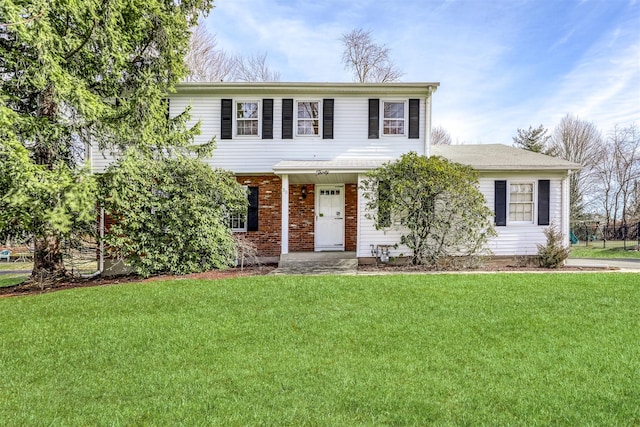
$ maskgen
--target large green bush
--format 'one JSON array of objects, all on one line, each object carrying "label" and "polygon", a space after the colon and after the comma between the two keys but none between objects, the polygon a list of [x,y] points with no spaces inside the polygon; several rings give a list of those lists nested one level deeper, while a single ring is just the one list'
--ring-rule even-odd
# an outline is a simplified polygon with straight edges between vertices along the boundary
[{"label": "large green bush", "polygon": [[396,227],[403,231],[400,243],[411,249],[411,263],[437,267],[446,260],[447,265],[456,260],[468,261],[487,252],[486,245],[488,238],[495,233],[491,222],[491,212],[478,188],[477,173],[470,167],[449,161],[440,157],[426,157],[409,152],[396,161],[387,163],[369,173],[362,185],[370,214],[369,218],[374,220],[378,229]]},{"label": "large green bush", "polygon": [[114,221],[105,237],[108,256],[122,259],[138,273],[144,276],[164,272],[182,274],[226,267],[233,264],[235,257],[234,243],[228,224],[228,213],[246,210],[247,200],[245,192],[230,172],[212,168],[195,158],[185,155],[175,155],[170,157],[144,155],[137,151],[129,151],[117,162],[111,165],[102,179],[102,200],[106,214],[112,217]]}]

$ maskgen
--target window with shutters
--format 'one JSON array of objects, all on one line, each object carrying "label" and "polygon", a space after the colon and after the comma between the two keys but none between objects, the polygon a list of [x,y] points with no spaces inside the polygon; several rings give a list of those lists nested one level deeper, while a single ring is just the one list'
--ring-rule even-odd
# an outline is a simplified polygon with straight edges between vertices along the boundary
[{"label": "window with shutters", "polygon": [[535,186],[533,182],[517,182],[509,184],[509,222],[522,222],[533,223],[534,217],[534,188]]},{"label": "window with shutters", "polygon": [[320,101],[297,101],[296,116],[296,136],[318,136],[320,133]]},{"label": "window with shutters", "polygon": [[259,122],[260,118],[259,113],[259,101],[251,100],[253,101],[236,101],[236,115],[235,113],[236,124],[236,136],[259,136]]},{"label": "window with shutters", "polygon": [[243,186],[247,194],[248,206],[247,210],[243,213],[237,212],[229,214],[229,227],[234,232],[258,231],[258,202],[259,187]]},{"label": "window with shutters", "polygon": [[405,102],[401,101],[383,101],[382,130],[382,135],[405,135]]},{"label": "window with shutters", "polygon": [[[230,229],[234,232],[247,232],[247,213],[232,212],[229,216],[229,225]],[[243,186],[243,187],[248,196],[248,186]]]}]

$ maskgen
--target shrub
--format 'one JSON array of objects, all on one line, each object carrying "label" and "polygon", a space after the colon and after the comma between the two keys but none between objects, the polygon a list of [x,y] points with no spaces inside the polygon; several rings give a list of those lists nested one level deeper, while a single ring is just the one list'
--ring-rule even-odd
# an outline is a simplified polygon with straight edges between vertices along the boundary
[{"label": "shrub", "polygon": [[396,161],[387,163],[368,173],[361,186],[370,212],[366,217],[376,222],[376,229],[384,229],[397,226],[403,232],[399,243],[411,249],[411,264],[449,270],[452,262],[476,262],[476,257],[488,254],[487,241],[495,232],[490,220],[491,212],[478,186],[477,172],[470,167],[452,162],[437,156],[428,157],[409,152]]},{"label": "shrub", "polygon": [[564,235],[559,230],[556,225],[552,224],[544,231],[547,240],[545,245],[538,244],[538,257],[540,266],[546,268],[559,268],[569,256],[570,251],[568,247],[564,245]]}]

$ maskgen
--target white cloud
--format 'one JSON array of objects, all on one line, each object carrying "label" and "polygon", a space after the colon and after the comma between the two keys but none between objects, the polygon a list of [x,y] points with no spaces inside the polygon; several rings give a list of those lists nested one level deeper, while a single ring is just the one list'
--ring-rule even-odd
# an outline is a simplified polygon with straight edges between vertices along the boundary
[{"label": "white cloud", "polygon": [[[340,62],[342,46],[339,40],[341,34],[358,27],[372,30],[377,41],[388,45],[397,64],[405,72],[404,81],[439,81],[441,86],[434,96],[433,124],[445,126],[455,140],[473,143],[510,143],[517,129],[542,124],[548,128],[554,127],[565,114],[571,113],[592,121],[605,131],[614,124],[640,120],[640,31],[637,26],[640,16],[640,8],[635,0],[626,5],[596,1],[596,5],[605,11],[628,7],[628,13],[605,20],[588,4],[533,2],[420,1],[406,0],[400,3],[359,0],[346,3],[336,0],[281,2],[273,0],[218,0],[208,22],[210,31],[217,33],[219,46],[235,53],[250,54],[267,51],[269,67],[281,73],[282,81],[349,81],[350,77]],[[565,21],[547,22],[549,17],[568,9]]]}]

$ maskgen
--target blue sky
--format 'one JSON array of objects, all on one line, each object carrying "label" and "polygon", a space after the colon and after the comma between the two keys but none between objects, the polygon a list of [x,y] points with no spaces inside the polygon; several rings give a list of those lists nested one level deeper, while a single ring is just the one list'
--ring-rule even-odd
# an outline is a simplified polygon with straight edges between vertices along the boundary
[{"label": "blue sky", "polygon": [[267,52],[270,69],[281,72],[281,81],[308,82],[343,82],[353,80],[341,63],[341,35],[356,28],[371,30],[376,41],[391,48],[392,59],[404,73],[402,82],[440,82],[441,86],[434,96],[433,126],[443,126],[457,143],[510,143],[518,128],[542,125],[552,130],[567,112],[592,122],[605,134],[616,125],[640,124],[640,0],[376,0],[289,0],[217,0],[213,10],[205,22],[209,32],[217,35],[218,47],[230,52],[248,55]]}]

